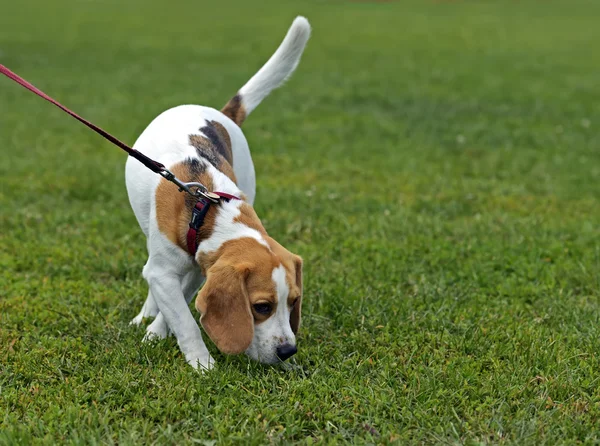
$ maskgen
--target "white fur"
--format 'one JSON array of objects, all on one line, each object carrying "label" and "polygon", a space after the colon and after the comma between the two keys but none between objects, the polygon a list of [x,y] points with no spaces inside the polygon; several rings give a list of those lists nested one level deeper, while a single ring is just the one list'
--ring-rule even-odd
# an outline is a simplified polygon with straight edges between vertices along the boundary
[{"label": "white fur", "polygon": [[[130,323],[138,325],[146,317],[157,317],[148,327],[144,340],[163,338],[170,332],[174,334],[188,363],[196,368],[209,369],[215,364],[204,343],[199,328],[188,306],[204,279],[194,259],[160,232],[156,218],[156,190],[161,178],[133,158],[128,158],[126,165],[126,185],[130,203],[140,226],[147,238],[148,260],[142,273],[149,285],[149,292],[141,311]],[[252,205],[255,197],[255,172],[247,141],[237,124],[216,109],[195,105],[182,105],[163,112],[150,123],[133,146],[138,151],[163,164],[168,168],[189,158],[198,158],[197,150],[189,144],[189,135],[198,134],[207,121],[217,121],[225,127],[231,139],[234,172],[237,179],[236,184],[202,158],[216,190],[235,195],[245,194],[247,203]],[[296,67],[310,33],[310,27],[306,19],[298,17],[293,23],[283,42],[268,62],[239,91],[247,115],[251,112],[269,92],[283,83]],[[273,279],[276,284],[279,302],[275,314],[256,329],[253,341],[247,353],[252,357],[264,362],[276,362],[275,348],[282,343],[296,343],[289,324],[288,291],[283,266],[273,270]],[[200,243],[197,257],[215,251],[226,241],[243,237],[251,237],[268,246],[259,232],[233,220],[239,215],[241,202],[233,200],[220,206],[212,236]]]},{"label": "white fur", "polygon": [[299,16],[293,22],[286,36],[276,51],[266,63],[239,91],[246,114],[250,114],[272,90],[282,85],[285,81],[293,72],[296,68],[309,38],[311,30],[308,20],[306,18]]},{"label": "white fur", "polygon": [[253,341],[245,353],[253,359],[265,363],[277,363],[279,360],[276,355],[276,348],[284,344],[296,345],[295,336],[290,326],[290,309],[287,302],[289,294],[289,286],[286,280],[285,268],[281,265],[272,271],[272,278],[276,288],[278,301],[275,314],[262,323],[255,326]]}]

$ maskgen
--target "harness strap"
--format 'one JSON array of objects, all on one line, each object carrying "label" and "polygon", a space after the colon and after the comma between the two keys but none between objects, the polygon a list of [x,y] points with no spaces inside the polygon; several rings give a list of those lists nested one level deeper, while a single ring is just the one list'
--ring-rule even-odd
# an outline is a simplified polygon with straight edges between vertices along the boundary
[{"label": "harness strap", "polygon": [[[209,199],[202,197],[196,203],[193,208],[186,239],[187,243],[187,247],[189,254],[195,257],[198,247],[198,231],[202,225],[212,203]],[[219,197],[219,202],[222,201],[239,200],[241,199],[233,195],[221,192],[212,192]]]}]

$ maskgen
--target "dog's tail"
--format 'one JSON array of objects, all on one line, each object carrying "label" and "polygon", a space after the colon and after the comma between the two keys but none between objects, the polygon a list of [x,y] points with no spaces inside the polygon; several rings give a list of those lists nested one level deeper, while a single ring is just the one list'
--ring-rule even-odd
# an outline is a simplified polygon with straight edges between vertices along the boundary
[{"label": "dog's tail", "polygon": [[311,28],[306,18],[298,16],[293,22],[285,38],[277,50],[265,64],[238,92],[223,108],[221,112],[230,118],[240,127],[245,119],[272,90],[280,86],[293,72],[297,66],[310,35]]}]

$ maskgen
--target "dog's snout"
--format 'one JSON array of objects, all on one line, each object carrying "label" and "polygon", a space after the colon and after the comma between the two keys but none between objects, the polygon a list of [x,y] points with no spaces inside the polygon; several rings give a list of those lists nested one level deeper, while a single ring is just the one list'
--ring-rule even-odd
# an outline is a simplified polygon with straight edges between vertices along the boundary
[{"label": "dog's snout", "polygon": [[277,357],[281,360],[284,361],[291,357],[292,356],[297,352],[297,349],[295,345],[288,344],[284,344],[276,348]]}]

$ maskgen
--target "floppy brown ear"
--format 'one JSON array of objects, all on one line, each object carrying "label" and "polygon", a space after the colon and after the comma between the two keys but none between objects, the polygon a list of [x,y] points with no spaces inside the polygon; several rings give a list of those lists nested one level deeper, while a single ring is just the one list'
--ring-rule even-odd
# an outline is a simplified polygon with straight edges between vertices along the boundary
[{"label": "floppy brown ear", "polygon": [[295,274],[296,285],[300,291],[300,296],[292,311],[290,315],[290,325],[292,330],[295,335],[297,334],[300,326],[301,318],[301,310],[303,290],[302,277],[302,273],[303,263],[302,259],[298,256],[294,256],[294,260]]},{"label": "floppy brown ear", "polygon": [[253,317],[250,309],[250,305],[246,290],[245,282],[247,270],[230,264],[221,265],[217,263],[207,271],[207,280],[197,297],[195,304],[197,310],[202,314],[200,321],[204,329],[220,351],[226,354],[237,354],[245,351],[252,341],[254,333]]}]

